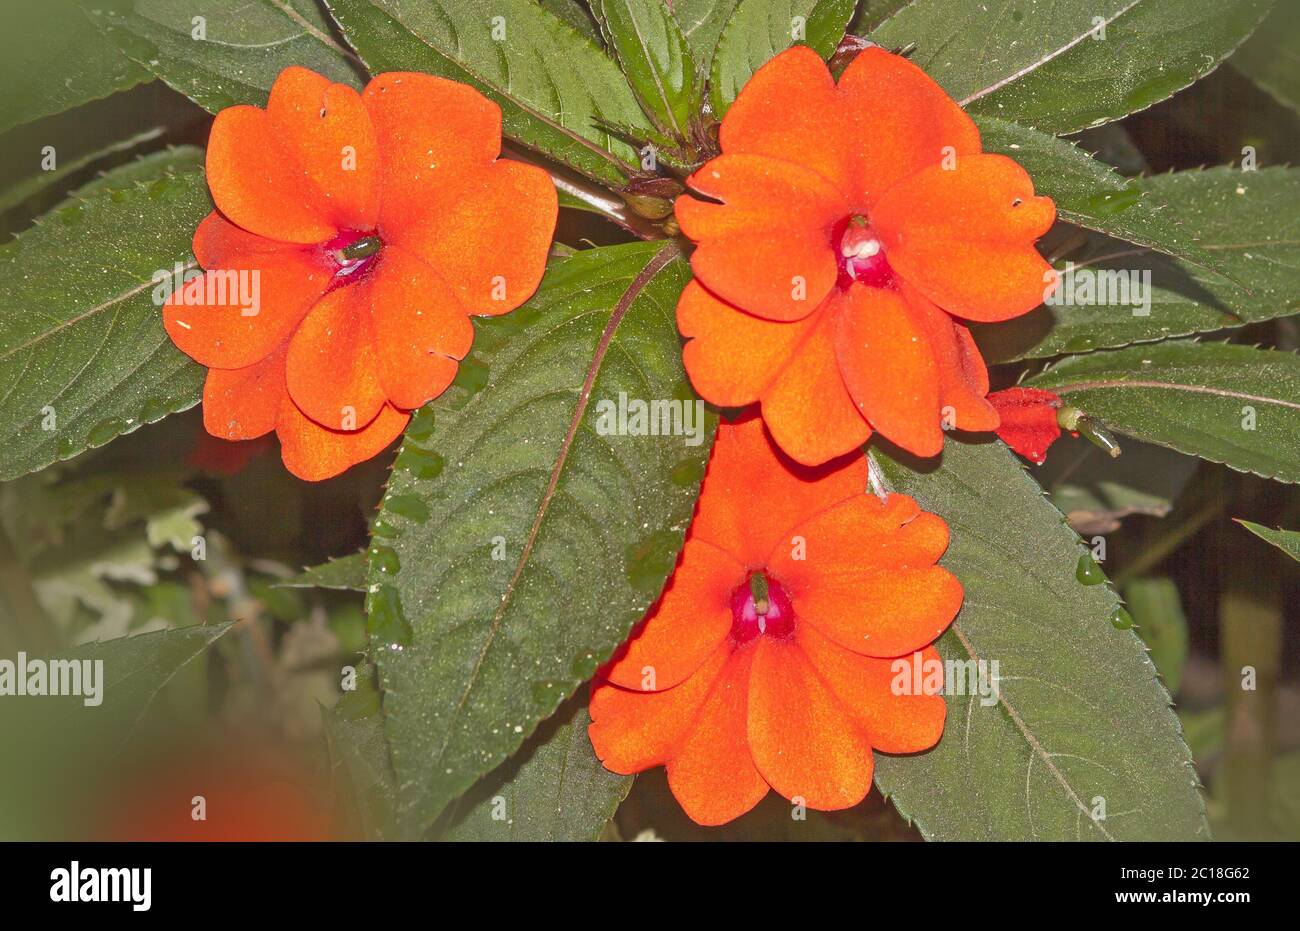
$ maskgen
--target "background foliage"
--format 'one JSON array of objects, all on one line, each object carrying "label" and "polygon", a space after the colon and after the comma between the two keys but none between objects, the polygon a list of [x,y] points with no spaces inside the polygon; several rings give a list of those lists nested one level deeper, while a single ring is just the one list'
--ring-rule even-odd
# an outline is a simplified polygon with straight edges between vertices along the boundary
[{"label": "background foliage", "polygon": [[[476,0],[61,0],[4,14],[0,68],[10,92],[0,106],[0,220],[9,239],[0,258],[0,654],[101,650],[129,682],[80,756],[45,735],[67,710],[7,703],[0,724],[37,762],[0,783],[0,836],[116,836],[94,813],[130,796],[136,781],[122,753],[165,762],[235,744],[260,749],[251,785],[289,779],[315,817],[279,826],[289,835],[514,839],[1300,838],[1300,653],[1296,633],[1300,386],[1297,351],[1300,98],[1295,5],[1264,0],[1107,0],[1086,4],[941,0],[504,0],[488,15]],[[724,829],[697,829],[674,808],[660,773],[618,778],[599,766],[585,737],[585,684],[657,595],[680,547],[709,449],[600,436],[585,427],[593,397],[694,398],[681,366],[672,308],[690,274],[670,211],[685,174],[716,151],[716,125],[750,73],[791,43],[807,44],[842,69],[857,36],[909,54],[977,118],[986,147],[1020,159],[1061,214],[1041,248],[1058,267],[1152,271],[1150,315],[1111,306],[1052,306],[977,333],[999,388],[1022,382],[1052,389],[1118,434],[1124,453],[1113,460],[1080,439],[1059,442],[1044,466],[1028,469],[992,437],[951,436],[939,470],[883,446],[871,450],[888,483],[945,516],[954,532],[945,563],[964,580],[968,602],[938,646],[948,658],[997,657],[1003,666],[999,703],[951,698],[945,739],[931,754],[878,761],[878,791],[855,810],[796,820],[778,797]],[[289,478],[269,441],[232,445],[203,436],[196,410],[203,373],[168,342],[150,295],[153,271],[192,264],[191,230],[209,208],[201,152],[213,112],[236,103],[263,104],[275,75],[292,63],[360,87],[371,72],[418,69],[471,84],[502,106],[509,153],[551,169],[564,205],[551,268],[537,296],[514,314],[484,322],[453,389],[416,415],[395,451],[318,487]],[[56,805],[61,775],[88,763],[116,771],[81,812]],[[1107,798],[1107,820],[1089,817],[1095,795]]]}]

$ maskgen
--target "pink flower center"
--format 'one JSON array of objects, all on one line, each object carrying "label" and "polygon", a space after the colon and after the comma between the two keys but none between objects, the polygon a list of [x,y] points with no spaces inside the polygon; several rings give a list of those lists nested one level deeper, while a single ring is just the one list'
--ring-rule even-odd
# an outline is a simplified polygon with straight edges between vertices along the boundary
[{"label": "pink flower center", "polygon": [[331,288],[358,280],[372,267],[382,252],[383,242],[375,232],[368,233],[352,230],[344,230],[322,247],[327,257],[335,267]]},{"label": "pink flower center", "polygon": [[870,287],[888,287],[893,279],[894,273],[886,257],[882,243],[864,215],[854,215],[841,222],[833,233],[832,241],[838,244],[839,275],[838,282],[841,288],[847,288],[854,280]]},{"label": "pink flower center", "polygon": [[760,569],[752,573],[746,581],[733,592],[731,599],[733,622],[730,633],[732,638],[738,643],[745,643],[760,635],[781,638],[789,636],[794,630],[794,613],[792,603],[779,582]]}]

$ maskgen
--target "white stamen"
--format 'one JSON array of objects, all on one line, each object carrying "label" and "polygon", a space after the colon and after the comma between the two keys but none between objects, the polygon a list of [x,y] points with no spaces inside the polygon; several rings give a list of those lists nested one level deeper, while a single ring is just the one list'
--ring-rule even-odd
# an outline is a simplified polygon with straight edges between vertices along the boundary
[{"label": "white stamen", "polygon": [[870,258],[881,252],[881,245],[878,240],[873,238],[854,244],[846,241],[842,244],[841,253],[846,258]]}]

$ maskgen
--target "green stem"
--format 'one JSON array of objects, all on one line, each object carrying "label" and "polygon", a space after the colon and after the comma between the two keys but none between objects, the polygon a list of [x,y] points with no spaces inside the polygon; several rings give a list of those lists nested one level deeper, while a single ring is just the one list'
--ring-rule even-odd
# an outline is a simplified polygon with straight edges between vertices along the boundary
[{"label": "green stem", "polygon": [[514,160],[535,165],[544,169],[550,174],[557,189],[584,203],[591,211],[614,223],[637,238],[648,241],[668,238],[664,230],[656,224],[632,211],[619,195],[605,189],[574,173],[562,170],[554,164],[535,157],[527,151],[507,144],[503,146],[503,154]]}]

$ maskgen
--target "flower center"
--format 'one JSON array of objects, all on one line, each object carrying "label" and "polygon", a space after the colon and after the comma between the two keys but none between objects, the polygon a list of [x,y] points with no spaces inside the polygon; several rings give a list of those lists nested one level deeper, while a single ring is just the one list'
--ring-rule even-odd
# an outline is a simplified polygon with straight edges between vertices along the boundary
[{"label": "flower center", "polygon": [[731,636],[738,643],[745,643],[762,634],[777,638],[789,636],[794,630],[794,613],[792,603],[779,582],[759,569],[752,573],[744,584],[738,587],[731,596],[731,606],[733,614]]},{"label": "flower center", "polygon": [[845,289],[854,281],[873,287],[887,287],[893,279],[893,272],[888,262],[881,242],[865,217],[859,214],[845,219],[836,229],[833,241],[838,243],[839,259],[839,285]]},{"label": "flower center", "polygon": [[356,280],[372,266],[382,251],[383,241],[377,234],[346,230],[324,245],[325,253],[335,265],[334,282],[335,286]]}]

